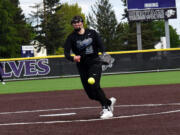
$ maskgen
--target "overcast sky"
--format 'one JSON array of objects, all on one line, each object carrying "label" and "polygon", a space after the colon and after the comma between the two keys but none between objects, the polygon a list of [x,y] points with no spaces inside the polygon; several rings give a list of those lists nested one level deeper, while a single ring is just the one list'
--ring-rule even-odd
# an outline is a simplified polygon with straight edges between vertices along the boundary
[{"label": "overcast sky", "polygon": [[[71,4],[78,3],[78,5],[82,8],[82,12],[86,14],[87,16],[91,11],[91,6],[94,5],[97,0],[60,0],[61,3],[69,2],[67,3]],[[29,12],[33,10],[33,9],[29,7],[32,6],[36,3],[40,3],[44,0],[18,0],[20,1],[20,5],[25,15],[28,16]],[[112,5],[115,12],[117,18],[120,23],[121,20],[121,16],[123,13],[123,9],[124,11],[121,0],[109,0],[109,1]],[[177,14],[177,19],[170,19],[169,22],[173,27],[177,29],[178,34],[180,34],[180,0],[176,0]]]}]

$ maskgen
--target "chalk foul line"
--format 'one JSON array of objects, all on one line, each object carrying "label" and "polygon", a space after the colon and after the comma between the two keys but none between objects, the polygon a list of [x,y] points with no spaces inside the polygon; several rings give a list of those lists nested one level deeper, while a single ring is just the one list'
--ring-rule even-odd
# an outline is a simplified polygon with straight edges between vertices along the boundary
[{"label": "chalk foul line", "polygon": [[180,110],[171,110],[173,111],[160,112],[156,113],[144,114],[138,114],[134,115],[120,116],[114,117],[110,119],[90,119],[84,120],[86,119],[78,120],[74,120],[58,121],[53,121],[37,122],[29,122],[13,123],[6,123],[0,124],[0,126],[11,126],[24,125],[28,125],[43,124],[52,124],[63,123],[67,123],[82,122],[87,122],[100,121],[107,120],[120,119],[131,118],[140,117],[151,116],[160,115],[169,114],[176,113],[180,112]]},{"label": "chalk foul line", "polygon": [[77,113],[63,113],[59,114],[51,114],[41,115],[38,116],[42,117],[53,117],[62,116],[66,116],[75,115]]},{"label": "chalk foul line", "polygon": [[[0,112],[0,115],[17,114],[26,113],[34,113],[43,112],[54,111],[69,110],[76,110],[91,109],[97,109],[102,107],[78,107],[76,108],[64,108],[54,109],[50,109],[34,110],[27,110],[23,111],[7,112]],[[118,108],[133,107],[151,107],[166,106],[180,106],[180,103],[168,103],[166,104],[147,104],[131,105],[117,105],[114,107]]]}]

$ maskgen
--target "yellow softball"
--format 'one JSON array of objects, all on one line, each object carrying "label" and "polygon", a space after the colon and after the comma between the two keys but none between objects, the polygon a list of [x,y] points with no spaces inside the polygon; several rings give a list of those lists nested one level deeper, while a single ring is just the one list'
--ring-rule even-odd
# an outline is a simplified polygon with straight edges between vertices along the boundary
[{"label": "yellow softball", "polygon": [[88,83],[92,85],[95,83],[95,79],[92,77],[91,77],[88,79]]}]

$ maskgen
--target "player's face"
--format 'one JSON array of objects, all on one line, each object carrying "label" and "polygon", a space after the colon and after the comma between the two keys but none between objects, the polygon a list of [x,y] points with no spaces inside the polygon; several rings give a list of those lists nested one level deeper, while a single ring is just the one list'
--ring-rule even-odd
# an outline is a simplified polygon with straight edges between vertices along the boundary
[{"label": "player's face", "polygon": [[75,29],[83,28],[83,23],[81,22],[74,22],[72,25],[74,28]]}]

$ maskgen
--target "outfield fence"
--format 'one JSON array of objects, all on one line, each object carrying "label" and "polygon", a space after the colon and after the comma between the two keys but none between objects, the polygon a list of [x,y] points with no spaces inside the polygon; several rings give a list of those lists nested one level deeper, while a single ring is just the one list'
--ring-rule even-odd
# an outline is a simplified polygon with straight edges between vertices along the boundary
[{"label": "outfield fence", "polygon": [[[3,77],[7,80],[18,80],[33,79],[48,78],[67,77],[78,76],[78,72],[76,68],[76,64],[65,59],[63,55],[55,55],[57,56],[38,57],[22,58],[4,59],[0,59],[0,61],[5,67],[5,71],[3,71]],[[110,68],[103,72],[103,74],[120,74],[124,73],[147,72],[152,72],[168,70],[179,70],[180,68],[180,48],[174,48],[172,49],[161,49],[145,50],[133,51],[111,52],[107,52],[110,54],[115,58],[115,61],[112,68]]]}]

